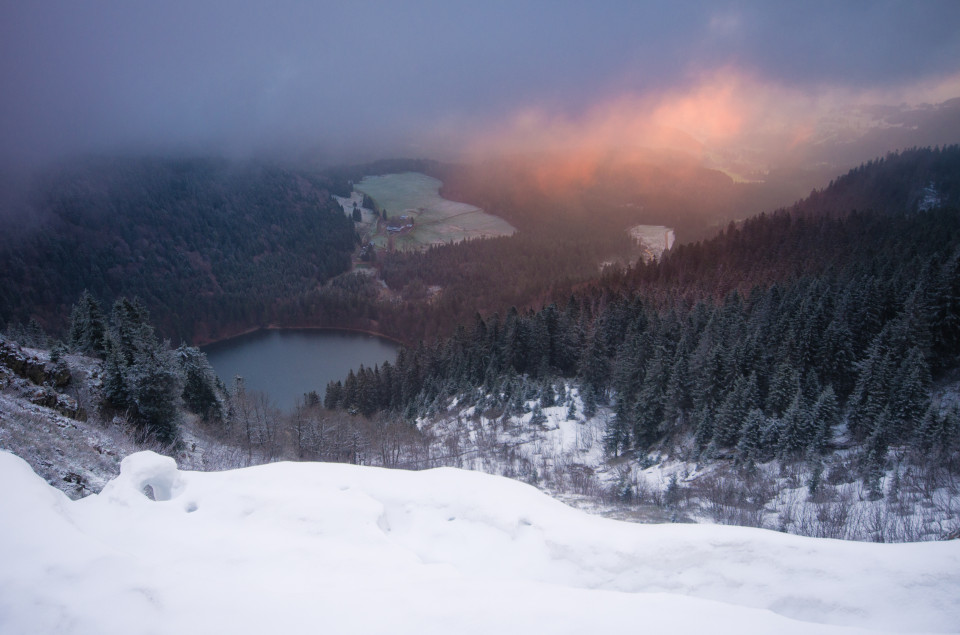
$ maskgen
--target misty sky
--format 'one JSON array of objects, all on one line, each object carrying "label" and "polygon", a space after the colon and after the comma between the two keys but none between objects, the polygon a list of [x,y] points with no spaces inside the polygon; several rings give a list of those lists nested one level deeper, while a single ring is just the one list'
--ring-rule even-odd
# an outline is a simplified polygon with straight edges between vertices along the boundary
[{"label": "misty sky", "polygon": [[547,145],[630,143],[675,144],[725,153],[815,142],[872,126],[891,114],[960,97],[960,2],[669,2],[399,2],[96,1],[0,0],[0,152],[4,161],[35,162],[76,153],[185,151],[243,156],[266,153],[309,153],[327,158],[373,158],[378,155],[451,156],[470,148],[515,150]]}]

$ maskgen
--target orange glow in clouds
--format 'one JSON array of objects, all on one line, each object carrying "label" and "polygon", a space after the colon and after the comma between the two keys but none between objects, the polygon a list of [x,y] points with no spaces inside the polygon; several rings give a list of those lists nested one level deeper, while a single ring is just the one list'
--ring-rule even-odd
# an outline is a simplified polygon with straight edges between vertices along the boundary
[{"label": "orange glow in clouds", "polygon": [[521,111],[501,125],[475,133],[467,143],[469,159],[544,153],[551,159],[537,169],[537,179],[543,186],[589,184],[600,165],[637,162],[665,152],[700,163],[707,162],[722,168],[725,161],[742,162],[746,156],[755,163],[750,168],[764,170],[787,155],[832,134],[829,122],[837,120],[837,113],[848,113],[873,104],[935,103],[939,97],[960,95],[960,76],[947,77],[934,82],[879,91],[855,91],[841,87],[795,88],[761,79],[730,67],[702,75],[684,87],[655,94],[626,94],[602,99],[579,117],[565,116],[534,107]]},{"label": "orange glow in clouds", "polygon": [[632,163],[648,159],[652,153],[671,152],[700,162],[711,151],[732,144],[744,142],[763,120],[763,110],[769,99],[756,83],[735,72],[725,71],[712,75],[684,90],[657,95],[623,96],[600,101],[581,117],[575,119],[550,114],[542,110],[531,108],[519,113],[498,129],[477,135],[472,144],[470,153],[475,159],[506,154],[548,153],[552,160],[537,168],[537,180],[544,186],[581,185],[590,183],[599,167],[609,162]]}]

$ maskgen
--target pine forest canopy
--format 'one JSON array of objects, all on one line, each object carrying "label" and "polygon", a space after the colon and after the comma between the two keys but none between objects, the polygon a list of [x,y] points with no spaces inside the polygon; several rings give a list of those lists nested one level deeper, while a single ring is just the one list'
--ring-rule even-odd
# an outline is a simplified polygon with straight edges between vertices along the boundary
[{"label": "pine forest canopy", "polygon": [[8,282],[0,292],[0,319],[7,322],[39,316],[49,330],[61,327],[71,305],[85,288],[102,300],[124,295],[138,298],[153,311],[163,333],[189,341],[214,336],[235,324],[246,328],[269,320],[278,297],[311,289],[348,269],[355,238],[352,226],[331,200],[328,180],[309,172],[255,165],[237,165],[218,160],[115,159],[68,166],[45,175],[35,190],[32,211],[41,226],[0,245],[0,263]]},{"label": "pine forest canopy", "polygon": [[[600,262],[625,262],[634,250],[623,229],[639,221],[651,222],[671,210],[681,215],[690,208],[717,198],[727,210],[737,199],[716,192],[737,191],[722,174],[667,169],[634,171],[615,165],[593,188],[549,191],[521,185],[531,166],[520,163],[515,174],[501,168],[444,165],[428,161],[395,160],[317,171],[210,160],[115,159],[63,167],[40,180],[33,197],[34,213],[42,225],[0,245],[0,261],[8,275],[0,296],[0,320],[8,325],[36,318],[41,326],[54,331],[64,324],[69,307],[85,288],[105,302],[122,294],[142,299],[163,335],[198,344],[267,324],[363,328],[410,343],[452,334],[457,324],[471,324],[474,313],[503,315],[511,305],[523,310],[565,301],[569,294],[597,277]],[[392,295],[385,300],[380,280],[364,274],[346,274],[356,238],[352,222],[338,210],[329,193],[346,194],[363,175],[418,170],[444,180],[444,196],[488,208],[522,229],[516,236],[440,246],[414,254],[378,253],[372,266]],[[903,152],[865,165],[801,202],[796,209],[803,214],[842,214],[854,210],[913,209],[922,204],[931,183],[944,203],[957,199],[957,152],[955,148]],[[686,256],[690,245],[680,245],[660,268],[636,267],[614,284],[636,284],[638,278],[666,275],[672,266],[680,287],[650,293],[721,296],[735,286],[744,290],[790,271],[779,253],[780,266],[751,261],[753,253],[742,249],[734,270],[715,267],[709,253],[721,243],[712,242]],[[670,201],[669,178],[689,200]],[[776,242],[777,224],[759,225]]]},{"label": "pine forest canopy", "polygon": [[[734,453],[745,461],[816,455],[825,451],[845,412],[850,432],[878,465],[890,445],[908,445],[924,452],[956,454],[960,425],[956,415],[929,408],[931,381],[960,363],[960,149],[941,151],[917,150],[863,166],[792,208],[733,225],[715,239],[673,250],[660,260],[608,275],[558,306],[477,318],[470,328],[461,327],[453,337],[400,354],[395,365],[361,370],[327,387],[327,407],[354,408],[367,414],[390,409],[414,418],[430,412],[456,396],[462,404],[476,403],[477,412],[509,410],[520,415],[531,398],[549,404],[557,378],[576,379],[587,410],[609,404],[615,412],[607,431],[606,448],[611,454],[646,449],[692,433],[701,451]],[[868,201],[873,196],[886,204],[879,211],[840,212],[841,206]],[[939,205],[928,205],[934,190]]]}]

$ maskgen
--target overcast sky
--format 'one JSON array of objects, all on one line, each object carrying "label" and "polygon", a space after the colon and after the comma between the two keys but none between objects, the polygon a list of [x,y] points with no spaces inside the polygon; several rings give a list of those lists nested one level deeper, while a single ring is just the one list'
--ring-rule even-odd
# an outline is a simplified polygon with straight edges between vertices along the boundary
[{"label": "overcast sky", "polygon": [[884,117],[871,107],[885,103],[903,110],[960,96],[960,1],[889,2],[638,2],[410,1],[398,2],[184,1],[0,0],[0,152],[5,160],[35,162],[74,153],[187,151],[233,155],[316,152],[349,160],[379,155],[452,156],[466,149],[519,149],[552,144],[611,143],[687,144],[722,152],[815,141],[845,128],[864,130]]}]

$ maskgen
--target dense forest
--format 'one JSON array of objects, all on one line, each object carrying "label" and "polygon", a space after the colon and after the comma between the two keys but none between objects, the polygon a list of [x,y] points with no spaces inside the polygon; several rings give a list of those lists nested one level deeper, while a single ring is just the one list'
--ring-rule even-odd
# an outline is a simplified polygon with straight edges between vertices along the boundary
[{"label": "dense forest", "polygon": [[[357,241],[352,222],[336,206],[329,194],[349,194],[353,183],[365,175],[411,170],[440,174],[453,169],[430,161],[400,159],[314,171],[212,160],[117,159],[73,163],[45,173],[33,186],[29,207],[30,228],[11,226],[0,246],[0,261],[8,274],[0,298],[0,325],[14,332],[31,321],[51,333],[63,328],[70,305],[85,288],[103,302],[120,295],[136,297],[152,312],[162,336],[199,344],[269,324],[358,328],[379,332],[408,343],[448,333],[478,310],[495,312],[511,306],[534,306],[567,294],[577,285],[596,278],[602,262],[627,261],[638,252],[620,227],[547,214],[538,228],[512,237],[433,247],[423,252],[378,252],[372,256],[374,276],[348,272]],[[525,207],[521,198],[509,207],[514,216]]]},{"label": "dense forest", "polygon": [[[199,344],[269,324],[360,328],[380,332],[405,342],[451,333],[454,325],[470,318],[475,310],[496,311],[512,305],[535,306],[599,275],[601,261],[630,259],[637,251],[621,229],[548,218],[539,229],[513,237],[434,247],[422,252],[381,252],[373,256],[375,276],[348,272],[357,239],[352,225],[329,195],[347,194],[363,175],[412,170],[440,173],[444,170],[436,162],[401,159],[314,171],[212,160],[117,159],[73,163],[47,172],[34,184],[28,209],[30,225],[10,226],[0,245],[0,263],[8,274],[0,294],[0,325],[15,331],[32,320],[41,328],[54,333],[62,329],[71,304],[85,288],[103,302],[120,295],[137,297],[154,316],[162,336]],[[390,293],[382,293],[381,279]]]},{"label": "dense forest", "polygon": [[[608,405],[614,412],[604,441],[609,454],[641,453],[692,435],[703,455],[731,455],[746,463],[779,457],[808,459],[828,451],[845,421],[847,438],[863,447],[865,476],[876,478],[891,446],[903,446],[956,461],[960,447],[959,413],[931,401],[931,382],[956,368],[960,359],[960,215],[957,204],[960,148],[914,150],[862,166],[799,204],[731,226],[714,239],[676,249],[658,260],[610,273],[564,302],[538,310],[479,316],[448,338],[401,353],[395,364],[360,370],[327,387],[325,405],[371,414],[384,409],[418,417],[456,397],[481,411],[522,413],[531,399],[553,406],[559,379],[576,379],[586,410]],[[851,202],[861,205],[861,211],[838,212]],[[869,209],[872,197],[887,205]]]},{"label": "dense forest", "polygon": [[220,160],[115,159],[70,164],[44,174],[34,188],[29,212],[35,221],[30,229],[17,232],[10,227],[0,245],[0,263],[6,278],[0,293],[0,322],[36,320],[51,332],[62,329],[71,305],[85,288],[102,300],[124,295],[139,298],[154,315],[163,335],[189,341],[203,340],[275,320],[278,299],[310,290],[348,269],[356,238],[352,223],[329,197],[330,181],[312,173],[259,165],[238,165]]},{"label": "dense forest", "polygon": [[395,252],[378,255],[376,266],[379,278],[363,273],[353,273],[336,278],[322,288],[309,291],[285,304],[281,310],[290,325],[324,325],[367,329],[381,333],[412,345],[421,340],[452,334],[457,324],[468,322],[477,311],[492,312],[513,306],[538,306],[552,299],[568,296],[573,288],[599,277],[602,262],[611,258],[625,259],[638,251],[624,232],[591,236],[588,228],[582,241],[568,235],[536,236],[529,234],[435,246],[421,252]]},{"label": "dense forest", "polygon": [[[664,222],[678,228],[681,237],[716,233],[716,219],[744,216],[737,202],[763,196],[760,186],[737,184],[721,173],[691,166],[672,158],[609,161],[594,168],[590,181],[558,183],[549,189],[541,171],[564,173],[563,157],[542,157],[539,163],[515,160],[496,165],[466,166],[411,159],[391,159],[366,164],[317,169],[198,159],[92,159],[64,164],[37,177],[15,225],[8,219],[0,246],[0,264],[8,274],[0,294],[0,326],[12,333],[30,322],[52,333],[63,328],[70,305],[85,288],[103,302],[120,295],[138,298],[154,316],[161,336],[198,345],[269,324],[358,328],[378,332],[411,344],[425,338],[451,335],[456,325],[470,321],[473,314],[532,308],[565,298],[581,285],[597,278],[603,264],[631,262],[639,252],[623,231],[629,224]],[[364,252],[375,276],[349,272],[357,244],[352,222],[339,211],[330,194],[347,195],[362,176],[417,170],[442,179],[446,196],[481,206],[522,228],[516,236],[433,247],[423,252]]]},{"label": "dense forest", "polygon": [[[357,327],[376,331],[413,345],[422,339],[452,335],[457,324],[470,323],[475,313],[504,312],[512,306],[525,310],[565,299],[578,287],[597,278],[603,266],[625,264],[635,260],[640,252],[624,231],[630,224],[665,223],[677,228],[682,237],[713,235],[718,231],[717,218],[744,218],[743,201],[776,200],[777,192],[757,184],[736,184],[722,173],[693,166],[675,157],[646,157],[641,161],[613,157],[592,168],[590,180],[545,181],[541,174],[566,174],[564,157],[538,157],[477,165],[445,164],[422,160],[392,160],[328,170],[329,176],[344,193],[364,175],[412,170],[421,171],[443,180],[442,195],[475,205],[504,218],[521,229],[511,237],[432,247],[422,252],[377,252],[373,259],[379,280],[361,275],[349,276],[290,300],[281,311],[289,324]],[[386,297],[381,293],[380,280],[392,292]]]}]

